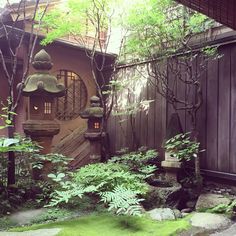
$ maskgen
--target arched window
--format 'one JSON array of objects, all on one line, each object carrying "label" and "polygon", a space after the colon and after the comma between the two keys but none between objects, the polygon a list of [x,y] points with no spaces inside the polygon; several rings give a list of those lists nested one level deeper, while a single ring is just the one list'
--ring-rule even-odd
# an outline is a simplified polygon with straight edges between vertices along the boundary
[{"label": "arched window", "polygon": [[65,70],[60,70],[57,75],[58,80],[59,82],[64,84],[66,89],[65,92],[65,96],[58,98],[56,104],[56,118],[60,120],[70,120],[74,119],[78,117],[80,112],[85,108],[87,101],[87,90],[85,85],[82,79],[75,73],[71,71]]}]

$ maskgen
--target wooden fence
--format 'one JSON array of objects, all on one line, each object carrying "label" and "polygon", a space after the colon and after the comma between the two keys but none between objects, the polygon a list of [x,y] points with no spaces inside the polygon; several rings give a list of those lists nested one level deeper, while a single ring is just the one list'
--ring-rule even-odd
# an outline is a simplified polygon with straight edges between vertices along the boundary
[{"label": "wooden fence", "polygon": [[[201,167],[208,173],[221,177],[228,177],[236,179],[236,43],[229,43],[219,47],[220,58],[208,62],[206,71],[202,75],[203,103],[198,113],[197,126],[199,133],[199,139],[202,148],[206,150],[201,157]],[[166,103],[165,99],[158,94],[154,86],[147,82],[143,88],[139,99],[148,100],[154,100],[150,105],[148,111],[139,111],[134,115],[133,126],[140,146],[146,146],[150,148],[155,148],[160,152],[162,157],[163,152],[161,149],[162,143],[165,136],[167,123],[173,111],[170,105]],[[134,148],[134,142],[131,130],[132,128],[130,120],[128,116],[121,115],[119,116],[112,116],[109,122],[109,132],[111,143],[111,148],[113,153],[123,148],[127,147],[131,149]],[[188,114],[184,111],[179,112],[182,125],[185,131],[189,130],[189,123]],[[185,96],[186,91],[182,86],[178,90],[179,96]],[[125,68],[122,73],[125,73]]]}]

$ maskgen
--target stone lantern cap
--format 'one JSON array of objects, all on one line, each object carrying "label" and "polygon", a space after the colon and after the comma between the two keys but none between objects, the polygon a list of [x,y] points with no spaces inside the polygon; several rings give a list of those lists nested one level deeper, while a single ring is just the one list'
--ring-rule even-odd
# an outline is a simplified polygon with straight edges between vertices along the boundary
[{"label": "stone lantern cap", "polygon": [[90,107],[85,109],[85,110],[80,113],[81,118],[85,119],[94,118],[101,118],[103,117],[103,113],[104,109],[101,106],[100,102],[100,98],[96,96],[92,96],[90,99]]},{"label": "stone lantern cap", "polygon": [[38,95],[47,94],[45,95],[50,95],[56,97],[64,96],[65,90],[65,88],[63,84],[58,83],[57,78],[54,76],[49,74],[49,70],[52,68],[53,64],[52,64],[50,55],[43,49],[37,53],[34,58],[34,60],[32,64],[36,71],[34,74],[28,76],[28,78],[27,78],[22,92],[24,96]]}]

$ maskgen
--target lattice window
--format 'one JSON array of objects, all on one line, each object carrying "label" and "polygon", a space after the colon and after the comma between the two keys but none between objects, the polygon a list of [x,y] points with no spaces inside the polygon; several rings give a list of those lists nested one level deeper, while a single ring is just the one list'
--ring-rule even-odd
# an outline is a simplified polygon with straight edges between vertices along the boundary
[{"label": "lattice window", "polygon": [[101,128],[100,127],[100,123],[99,122],[95,122],[94,124],[94,128],[97,129]]},{"label": "lattice window", "polygon": [[56,104],[56,118],[60,120],[70,120],[74,119],[78,117],[80,112],[85,108],[87,101],[87,90],[85,85],[82,79],[75,73],[71,71],[65,70],[60,70],[57,76],[59,82],[64,84],[66,89],[65,94],[65,96],[63,97],[58,98]]},{"label": "lattice window", "polygon": [[44,114],[51,114],[52,108],[52,104],[49,102],[45,102],[44,105]]}]

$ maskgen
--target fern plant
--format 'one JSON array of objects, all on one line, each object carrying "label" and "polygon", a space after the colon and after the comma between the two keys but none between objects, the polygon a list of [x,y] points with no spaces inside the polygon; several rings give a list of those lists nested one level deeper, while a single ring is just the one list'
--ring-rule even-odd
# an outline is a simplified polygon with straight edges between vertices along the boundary
[{"label": "fern plant", "polygon": [[147,186],[141,175],[130,171],[128,167],[122,164],[107,162],[109,163],[101,163],[91,164],[81,168],[80,170],[73,175],[75,182],[83,186],[88,186],[90,185],[99,186],[99,191],[109,191],[113,190],[117,186],[121,185],[126,188],[144,193],[147,191]]},{"label": "fern plant", "polygon": [[141,176],[145,179],[151,176],[156,170],[156,166],[152,165],[149,164],[150,161],[158,156],[158,154],[156,150],[152,149],[151,150],[143,151],[139,150],[138,152],[132,152],[124,154],[120,156],[118,156],[112,157],[112,159],[108,161],[112,163],[117,163],[122,164],[128,167],[131,171],[141,174]]},{"label": "fern plant", "polygon": [[101,200],[101,201],[107,204],[108,204],[108,210],[111,211],[115,211],[117,215],[118,214],[132,215],[136,216],[140,216],[142,212],[142,208],[140,204],[140,202],[144,200],[145,199],[138,198],[137,195],[141,193],[140,192],[131,190],[123,187],[124,186],[118,186],[114,188],[114,190],[101,193],[100,192]]},{"label": "fern plant", "polygon": [[52,199],[48,206],[54,206],[66,204],[78,201],[85,196],[97,196],[99,201],[103,202],[107,206],[109,211],[112,211],[118,214],[141,215],[141,208],[139,204],[142,200],[141,195],[146,193],[148,190],[148,186],[143,179],[140,174],[136,174],[130,171],[126,166],[115,163],[98,163],[92,164],[83,167],[75,173],[71,174],[71,178],[68,180],[68,176],[60,175],[48,175],[59,185],[58,187],[51,196]]},{"label": "fern plant", "polygon": [[107,206],[109,211],[115,212],[116,214],[141,215],[142,209],[140,202],[143,201],[142,196],[146,194],[148,190],[148,186],[145,179],[153,173],[157,169],[149,164],[147,162],[158,154],[153,150],[145,152],[136,152],[119,157],[112,158],[111,160],[106,163],[100,163],[92,164],[82,167],[76,172],[72,173],[69,175],[65,175],[61,173],[57,175],[53,174],[49,175],[53,181],[57,182],[58,188],[52,195],[52,199],[48,206],[54,206],[64,204],[72,203],[86,196],[98,198],[98,202],[103,202]]}]

